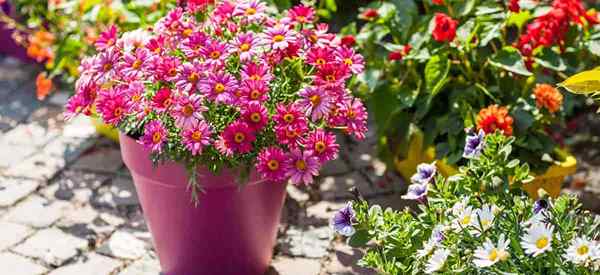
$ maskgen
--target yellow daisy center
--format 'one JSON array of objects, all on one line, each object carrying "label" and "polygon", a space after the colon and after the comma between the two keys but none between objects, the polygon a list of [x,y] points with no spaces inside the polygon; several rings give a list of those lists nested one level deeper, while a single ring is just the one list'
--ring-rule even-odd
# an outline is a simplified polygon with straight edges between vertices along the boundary
[{"label": "yellow daisy center", "polygon": [[276,160],[272,160],[268,161],[267,165],[270,170],[275,171],[279,169],[279,165],[280,166],[278,161]]},{"label": "yellow daisy center", "polygon": [[196,141],[197,142],[201,141],[202,137],[202,133],[199,131],[197,130],[193,132],[191,136],[192,140]]},{"label": "yellow daisy center", "polygon": [[189,28],[185,29],[183,32],[183,36],[187,37],[191,35],[193,32],[193,30]]},{"label": "yellow daisy center", "polygon": [[493,248],[490,252],[488,256],[488,259],[491,261],[495,261],[498,257],[498,252],[496,248]]},{"label": "yellow daisy center", "polygon": [[283,120],[288,123],[292,123],[293,122],[295,117],[293,116],[295,115],[290,114],[286,114],[283,116]]},{"label": "yellow daisy center", "polygon": [[319,142],[316,142],[314,148],[315,146],[315,151],[319,153],[323,153],[325,151],[326,147],[325,143],[321,141],[317,141]]},{"label": "yellow daisy center", "polygon": [[321,97],[318,95],[314,95],[309,98],[312,104],[314,105],[318,105],[321,101]]},{"label": "yellow daisy center", "polygon": [[196,73],[194,72],[189,75],[188,80],[189,82],[194,83],[198,82],[199,78],[199,75]]},{"label": "yellow daisy center", "polygon": [[348,58],[347,57],[344,61],[345,64],[348,65],[353,65],[353,63],[352,59]]},{"label": "yellow daisy center", "polygon": [[539,238],[536,242],[536,247],[539,249],[541,249],[547,246],[549,242],[548,238],[544,236],[544,237]]},{"label": "yellow daisy center", "polygon": [[240,143],[244,141],[245,139],[245,135],[243,133],[239,133],[239,132],[234,135],[234,140],[236,143]]},{"label": "yellow daisy center", "polygon": [[135,69],[139,69],[141,67],[142,63],[142,61],[138,59],[139,60],[135,60],[132,65],[132,68]]},{"label": "yellow daisy center", "polygon": [[318,65],[323,65],[327,62],[322,58],[319,58],[314,62]]},{"label": "yellow daisy center", "polygon": [[296,168],[300,170],[305,170],[306,168],[306,164],[304,160],[297,160],[295,164]]},{"label": "yellow daisy center", "polygon": [[122,115],[123,111],[123,109],[119,107],[115,108],[114,112],[114,116],[116,117],[120,117]]},{"label": "yellow daisy center", "polygon": [[273,41],[276,42],[281,42],[286,38],[282,35],[276,35],[273,37]]},{"label": "yellow daisy center", "polygon": [[219,83],[217,83],[214,88],[216,93],[220,93],[224,92],[225,88],[225,86],[223,84]]},{"label": "yellow daisy center", "polygon": [[253,15],[257,13],[257,10],[255,8],[249,7],[251,8],[247,8],[245,12],[246,15]]},{"label": "yellow daisy center", "polygon": [[194,109],[192,105],[190,104],[184,106],[182,111],[185,116],[189,117],[193,115]]},{"label": "yellow daisy center", "polygon": [[162,136],[160,132],[155,132],[152,137],[152,140],[154,144],[160,143],[160,142],[162,138]]},{"label": "yellow daisy center", "polygon": [[210,53],[210,57],[213,59],[218,59],[221,55],[222,54],[218,51],[214,51]]},{"label": "yellow daisy center", "polygon": [[581,256],[586,255],[589,251],[589,247],[586,245],[582,245],[576,249],[577,253],[577,254]]},{"label": "yellow daisy center", "polygon": [[257,123],[261,121],[261,115],[258,113],[252,113],[250,117],[251,121],[254,121],[252,122]]},{"label": "yellow daisy center", "polygon": [[470,223],[471,219],[472,218],[468,215],[466,215],[462,218],[461,223],[463,225],[468,225]]},{"label": "yellow daisy center", "polygon": [[250,45],[247,43],[242,43],[244,44],[240,45],[240,50],[245,52],[249,50],[250,49]]}]

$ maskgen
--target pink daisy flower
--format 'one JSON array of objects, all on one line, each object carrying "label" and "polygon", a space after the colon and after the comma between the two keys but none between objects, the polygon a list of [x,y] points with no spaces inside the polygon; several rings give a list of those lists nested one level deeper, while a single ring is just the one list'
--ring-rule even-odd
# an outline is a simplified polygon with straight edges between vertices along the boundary
[{"label": "pink daisy flower", "polygon": [[328,47],[311,47],[308,51],[306,55],[306,59],[307,63],[312,65],[315,66],[322,66],[330,63],[334,61],[335,57],[334,53],[332,48]]},{"label": "pink daisy flower", "polygon": [[253,62],[250,62],[245,64],[242,70],[241,74],[242,80],[255,80],[260,81],[269,82],[273,79],[273,75],[271,74],[271,70],[268,65],[263,63],[257,64]]},{"label": "pink daisy flower", "polygon": [[355,74],[359,74],[363,72],[364,68],[364,59],[360,54],[356,54],[354,50],[350,48],[345,47],[341,47],[336,51],[335,58],[338,63],[343,64],[349,67],[350,71]]},{"label": "pink daisy flower", "polygon": [[129,102],[121,89],[102,90],[99,95],[99,98],[96,104],[96,111],[101,115],[104,122],[113,126],[119,124],[125,116],[130,108],[130,100]]},{"label": "pink daisy flower", "polygon": [[353,98],[348,98],[343,103],[339,103],[338,106],[337,117],[340,117],[338,126],[344,126],[347,128],[344,130],[347,134],[354,135],[357,139],[362,140],[365,138],[365,134],[368,130],[367,125],[367,120],[368,116],[367,111],[363,104],[359,99]]},{"label": "pink daisy flower", "polygon": [[283,182],[286,178],[286,172],[288,169],[286,159],[287,161],[287,157],[282,149],[277,147],[272,146],[272,147],[265,148],[258,154],[256,168],[262,177],[268,180],[275,182]]},{"label": "pink daisy flower", "polygon": [[295,125],[282,125],[275,127],[275,132],[277,140],[279,144],[286,145],[291,148],[298,148],[301,143],[302,143],[303,139],[303,134],[309,131],[307,124],[297,124]]},{"label": "pink daisy flower", "polygon": [[297,106],[306,112],[306,114],[311,116],[312,121],[316,121],[324,117],[329,113],[331,109],[333,104],[332,99],[324,88],[309,86],[300,91],[299,94],[301,98],[296,102]]},{"label": "pink daisy flower", "polygon": [[143,76],[144,71],[146,67],[146,62],[148,58],[149,54],[147,50],[143,48],[139,48],[133,53],[125,53],[123,57],[123,61],[119,65],[119,71],[122,76],[127,79],[132,80],[138,79]]},{"label": "pink daisy flower", "polygon": [[294,31],[289,29],[286,25],[277,25],[267,29],[264,36],[264,44],[270,45],[272,49],[279,50],[284,50],[297,41],[296,35]]},{"label": "pink daisy flower", "polygon": [[172,106],[174,101],[173,98],[172,90],[166,87],[162,87],[164,88],[159,89],[156,93],[152,98],[151,107],[159,113],[165,112],[168,109]]},{"label": "pink daisy flower", "polygon": [[325,23],[319,23],[314,30],[310,29],[304,29],[302,32],[306,42],[311,46],[331,46],[332,41],[336,38],[335,34],[328,33],[329,25]]},{"label": "pink daisy flower", "polygon": [[197,122],[191,125],[183,131],[182,136],[182,143],[194,156],[202,154],[202,152],[205,147],[210,145],[212,132],[211,127],[203,120],[198,120]]},{"label": "pink daisy flower", "polygon": [[206,45],[200,51],[200,53],[204,58],[207,65],[214,68],[218,68],[222,67],[229,54],[230,50],[229,49],[229,45],[225,43],[222,43],[216,40],[210,40],[206,42]]},{"label": "pink daisy flower", "polygon": [[291,183],[297,185],[302,183],[308,185],[312,183],[314,177],[319,175],[320,165],[318,158],[314,156],[308,151],[292,150],[288,158],[287,163],[288,169],[285,175],[290,178]]},{"label": "pink daisy flower", "polygon": [[269,88],[264,81],[256,80],[247,80],[242,82],[241,89],[242,96],[241,97],[242,102],[246,102],[255,101],[264,102],[268,100],[268,94]]},{"label": "pink daisy flower", "polygon": [[276,106],[276,111],[273,117],[273,119],[276,123],[277,126],[293,126],[299,128],[305,128],[302,125],[306,126],[307,124],[305,116],[302,112],[302,110],[295,105],[291,104],[287,105],[280,104]]},{"label": "pink daisy flower", "polygon": [[344,85],[344,81],[350,77],[350,69],[346,66],[341,66],[334,64],[325,64],[327,65],[320,66],[318,71],[316,75],[315,82],[317,85],[324,86],[324,85],[331,86],[340,86]]},{"label": "pink daisy flower", "polygon": [[175,84],[178,90],[187,93],[193,93],[197,91],[199,81],[205,69],[199,61],[195,61],[192,63],[185,63],[182,65],[182,69],[178,76],[177,80]]},{"label": "pink daisy flower", "polygon": [[177,101],[172,113],[172,115],[175,119],[177,126],[183,128],[188,128],[195,124],[203,118],[202,113],[208,110],[205,106],[202,105],[202,97],[196,93],[191,95],[181,95],[177,97]]},{"label": "pink daisy flower", "polygon": [[216,23],[216,25],[220,25],[219,24],[228,20],[233,16],[234,10],[237,8],[234,4],[229,1],[221,1],[216,7],[212,15],[214,15],[210,18],[212,22]]},{"label": "pink daisy flower", "polygon": [[234,77],[227,73],[223,71],[219,71],[210,73],[206,78],[200,81],[199,86],[201,92],[210,100],[212,100],[218,103],[232,104],[235,98],[232,94],[236,91],[237,87],[237,82]]},{"label": "pink daisy flower", "polygon": [[157,30],[155,31],[159,32],[168,31],[172,33],[176,33],[180,31],[181,29],[183,17],[183,9],[180,7],[177,8],[171,11],[162,19],[156,24],[157,26]]},{"label": "pink daisy flower", "polygon": [[288,16],[291,20],[300,24],[305,24],[313,22],[315,18],[314,16],[315,14],[315,10],[311,7],[306,6],[302,5],[297,5],[288,10]]},{"label": "pink daisy flower", "polygon": [[99,52],[103,51],[115,45],[117,40],[117,36],[118,30],[116,26],[115,25],[111,25],[107,30],[101,33],[97,39],[94,44],[96,48]]},{"label": "pink daisy flower", "polygon": [[258,102],[256,101],[250,101],[246,106],[242,108],[241,114],[241,118],[255,131],[259,131],[263,129],[267,124],[269,119],[267,109]]},{"label": "pink daisy flower", "polygon": [[324,163],[331,160],[336,159],[339,151],[339,146],[336,142],[336,137],[333,133],[325,131],[321,129],[318,129],[309,135],[306,141],[305,147],[307,151],[311,152],[311,154],[317,157],[321,163]]},{"label": "pink daisy flower", "polygon": [[155,37],[150,38],[146,44],[145,47],[152,53],[158,55],[162,55],[166,46],[165,42],[165,38],[162,34]]},{"label": "pink daisy flower", "polygon": [[244,22],[253,23],[260,22],[265,17],[266,5],[265,3],[258,0],[242,0],[236,7],[233,13],[234,16],[241,16]]},{"label": "pink daisy flower", "polygon": [[167,140],[167,136],[168,132],[159,120],[154,120],[145,125],[144,131],[144,135],[141,137],[139,142],[146,148],[158,153],[162,152],[162,147],[166,140]]},{"label": "pink daisy flower", "polygon": [[120,54],[119,50],[113,47],[108,49],[104,51],[99,54],[97,59],[94,60],[94,64],[92,66],[92,71],[97,73],[100,79],[111,79],[115,74],[115,65],[119,62]]},{"label": "pink daisy flower", "polygon": [[239,34],[233,42],[232,52],[238,53],[242,63],[251,60],[254,54],[255,54],[255,50],[259,41],[251,32]]},{"label": "pink daisy flower", "polygon": [[156,60],[156,76],[155,76],[158,80],[171,81],[176,81],[179,73],[179,70],[181,66],[181,62],[179,58],[170,56],[165,56]]},{"label": "pink daisy flower", "polygon": [[226,127],[221,134],[220,139],[216,146],[219,151],[227,156],[231,156],[235,153],[243,154],[250,152],[253,148],[252,143],[257,139],[253,131],[245,122],[235,121]]},{"label": "pink daisy flower", "polygon": [[129,84],[124,90],[127,100],[131,102],[128,112],[132,114],[139,113],[143,111],[143,105],[145,86],[141,81],[134,81]]},{"label": "pink daisy flower", "polygon": [[192,34],[188,39],[184,40],[181,46],[181,50],[188,59],[193,59],[197,58],[201,56],[201,51],[206,45],[207,40],[208,42],[208,37],[206,33],[199,31]]}]

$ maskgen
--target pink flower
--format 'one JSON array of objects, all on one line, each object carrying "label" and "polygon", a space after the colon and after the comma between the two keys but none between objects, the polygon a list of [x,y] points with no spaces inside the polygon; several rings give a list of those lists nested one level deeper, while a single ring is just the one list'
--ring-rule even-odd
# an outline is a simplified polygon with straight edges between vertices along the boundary
[{"label": "pink flower", "polygon": [[241,98],[243,102],[255,101],[264,102],[268,100],[268,94],[269,88],[264,81],[256,80],[247,80],[242,82],[241,89],[241,94],[242,94]]},{"label": "pink flower", "polygon": [[230,52],[228,44],[222,43],[216,40],[209,40],[204,47],[200,50],[200,54],[204,57],[206,64],[211,67],[216,69],[222,67]]},{"label": "pink flower", "polygon": [[269,119],[267,109],[258,102],[256,101],[252,101],[242,108],[241,114],[241,118],[255,131],[259,131],[263,129],[267,124]]},{"label": "pink flower", "polygon": [[240,16],[244,22],[253,23],[260,22],[265,16],[266,7],[265,3],[258,0],[244,0],[236,6],[233,15],[236,16]]},{"label": "pink flower", "polygon": [[108,30],[105,31],[101,33],[95,42],[95,46],[98,51],[100,52],[105,50],[115,45],[117,40],[117,33],[118,31],[116,26],[115,25],[111,25]]},{"label": "pink flower", "polygon": [[260,81],[269,82],[274,79],[272,73],[271,75],[271,70],[268,65],[263,63],[259,64],[252,62],[250,62],[245,64],[242,70],[241,74],[242,80],[256,80]]},{"label": "pink flower", "polygon": [[212,100],[218,103],[231,104],[235,99],[232,94],[236,91],[237,87],[237,83],[234,77],[227,73],[221,70],[221,71],[209,73],[208,77],[200,81],[199,86],[201,92],[210,100]]},{"label": "pink flower", "polygon": [[177,8],[171,11],[163,18],[157,23],[157,31],[159,32],[168,31],[174,33],[178,33],[181,29],[183,17],[183,9],[180,7]]},{"label": "pink flower", "polygon": [[343,86],[346,79],[350,76],[350,72],[348,66],[341,66],[334,64],[325,64],[327,65],[320,66],[318,71],[316,75],[315,82],[317,85],[338,86]]},{"label": "pink flower", "polygon": [[203,148],[210,145],[211,141],[211,137],[212,133],[211,128],[204,120],[199,120],[185,129],[182,134],[182,143],[194,156],[202,154]]},{"label": "pink flower", "polygon": [[173,97],[171,89],[167,88],[168,87],[164,87],[160,89],[156,92],[156,93],[152,98],[151,106],[159,113],[165,112],[168,109],[173,105]]},{"label": "pink flower", "polygon": [[267,29],[264,38],[264,44],[270,45],[272,49],[279,50],[284,50],[292,44],[297,42],[297,38],[295,32],[291,30],[286,26],[282,25],[277,25]]},{"label": "pink flower", "polygon": [[244,154],[250,152],[253,148],[252,143],[256,140],[256,136],[250,127],[246,123],[238,121],[235,121],[226,127],[221,134],[220,139],[216,146],[219,151],[227,156],[231,156],[235,153]]},{"label": "pink flower", "polygon": [[230,19],[233,15],[234,9],[235,11],[236,6],[229,1],[220,1],[220,2],[216,7],[213,13],[213,16],[210,18],[212,22],[216,23],[217,25]]},{"label": "pink flower", "polygon": [[162,55],[166,47],[165,42],[165,36],[161,35],[158,35],[158,36],[150,38],[145,46],[151,53],[158,55]]},{"label": "pink flower", "polygon": [[333,49],[329,47],[311,47],[308,51],[306,55],[306,59],[307,63],[312,65],[315,66],[320,66],[328,64],[334,61],[335,56],[334,55]]},{"label": "pink flower", "polygon": [[165,56],[160,58],[157,58],[155,66],[156,67],[155,72],[155,76],[154,76],[157,80],[172,81],[176,81],[178,76],[179,70],[181,65],[181,61],[176,57],[169,56]]},{"label": "pink flower", "polygon": [[272,146],[272,147],[265,148],[258,154],[256,168],[262,177],[268,180],[275,182],[283,182],[286,178],[286,172],[288,169],[286,159],[287,161],[287,157],[282,149],[277,147]]},{"label": "pink flower", "polygon": [[350,48],[344,47],[340,47],[336,52],[335,58],[337,62],[344,65],[349,67],[350,71],[355,74],[359,74],[363,72],[364,68],[364,59],[360,54],[356,54],[354,50]]},{"label": "pink flower", "polygon": [[311,7],[306,6],[302,5],[298,5],[288,10],[288,16],[291,20],[301,24],[305,24],[310,23],[314,21],[315,10]]},{"label": "pink flower", "polygon": [[298,107],[305,111],[307,115],[310,115],[312,120],[316,121],[324,117],[329,113],[331,109],[333,104],[332,99],[324,88],[309,86],[300,91],[299,94],[301,98],[297,102]]},{"label": "pink flower", "polygon": [[105,123],[112,125],[116,125],[120,123],[127,113],[130,108],[130,103],[125,96],[122,90],[118,89],[112,90],[102,90],[99,95],[99,98],[96,105],[97,111],[102,117]]},{"label": "pink flower", "polygon": [[193,33],[188,39],[184,40],[181,46],[181,50],[185,55],[189,59],[193,59],[197,58],[201,56],[201,50],[205,47],[208,40],[209,39],[206,33],[199,31]]},{"label": "pink flower", "polygon": [[331,42],[336,38],[335,34],[328,33],[329,25],[325,23],[318,23],[315,30],[311,29],[304,29],[302,32],[307,43],[312,46],[330,46]]},{"label": "pink flower", "polygon": [[193,61],[193,63],[184,63],[181,71],[178,76],[177,80],[175,84],[179,91],[189,93],[193,93],[197,91],[199,81],[205,70],[201,63],[197,61]]},{"label": "pink flower", "polygon": [[148,50],[144,48],[139,48],[133,53],[125,53],[123,57],[123,61],[119,65],[119,71],[122,76],[127,79],[132,80],[139,79],[143,74],[146,67],[146,62],[148,59]]},{"label": "pink flower", "polygon": [[159,120],[154,120],[145,125],[144,134],[139,141],[145,148],[149,149],[153,152],[161,153],[163,145],[167,139],[168,132]]},{"label": "pink flower", "polygon": [[320,165],[318,158],[314,156],[308,151],[301,152],[300,150],[292,150],[290,155],[288,157],[287,163],[288,169],[285,175],[290,178],[291,183],[298,185],[302,183],[307,185],[312,183],[314,177],[319,175]]},{"label": "pink flower", "polygon": [[182,95],[178,96],[176,104],[174,109],[172,115],[175,119],[177,126],[183,128],[188,128],[195,124],[203,118],[202,113],[208,110],[205,106],[202,105],[202,97],[196,93],[191,95]]},{"label": "pink flower", "polygon": [[344,130],[347,134],[354,135],[357,139],[361,140],[365,138],[365,134],[367,131],[367,111],[363,104],[359,99],[353,98],[349,98],[342,103],[338,104],[338,109],[336,117],[339,118],[337,126],[344,126],[347,128]]},{"label": "pink flower", "polygon": [[143,112],[143,107],[145,104],[144,99],[144,95],[145,87],[143,83],[139,81],[134,81],[127,85],[127,86],[124,90],[127,99],[130,103],[130,108],[127,113],[134,114]]},{"label": "pink flower", "polygon": [[275,128],[276,137],[279,144],[286,145],[291,148],[298,148],[303,139],[302,135],[308,131],[308,126],[305,124],[297,124],[295,125],[280,125]]},{"label": "pink flower", "polygon": [[233,42],[232,52],[238,53],[240,58],[241,63],[242,62],[250,61],[255,53],[255,50],[259,41],[251,32],[239,34]]},{"label": "pink flower", "polygon": [[79,114],[83,113],[88,115],[92,113],[88,110],[90,110],[90,106],[88,102],[87,102],[82,94],[76,94],[70,98],[69,99],[65,107],[65,109],[64,116],[66,121],[70,120]]},{"label": "pink flower", "polygon": [[117,64],[120,57],[120,53],[118,49],[113,47],[104,51],[99,54],[97,59],[94,60],[94,64],[92,66],[92,71],[96,72],[100,79],[110,79],[114,77],[115,71],[115,65]]},{"label": "pink flower", "polygon": [[307,151],[311,152],[311,154],[317,157],[321,163],[324,163],[331,160],[336,159],[339,151],[339,146],[336,142],[336,137],[333,133],[325,131],[321,129],[317,129],[317,130],[310,134],[306,141],[305,147]]},{"label": "pink flower", "polygon": [[279,104],[276,108],[276,112],[273,117],[273,119],[276,123],[277,126],[292,126],[302,128],[307,125],[306,119],[302,111],[298,106],[291,104],[287,105]]}]

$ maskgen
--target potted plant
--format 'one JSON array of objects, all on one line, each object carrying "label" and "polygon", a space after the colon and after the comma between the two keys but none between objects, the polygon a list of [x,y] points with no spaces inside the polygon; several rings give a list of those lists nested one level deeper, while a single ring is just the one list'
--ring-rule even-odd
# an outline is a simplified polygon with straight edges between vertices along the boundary
[{"label": "potted plant", "polygon": [[309,6],[295,6],[281,15],[262,1],[222,1],[172,10],[149,30],[138,30],[118,35],[116,31],[103,32],[95,42],[98,54],[83,60],[75,94],[66,105],[66,117],[89,113],[94,107],[104,122],[119,128],[123,160],[131,172],[163,270],[166,274],[264,274],[270,261],[287,181],[296,184],[311,184],[323,164],[337,157],[339,148],[333,129],[361,139],[365,136],[367,113],[361,101],[350,94],[348,83],[363,70],[363,58],[351,48],[340,44],[340,39],[328,31],[327,24],[315,24],[315,10]]},{"label": "potted plant", "polygon": [[459,1],[415,1],[375,1],[361,10],[360,23],[347,26],[342,32],[354,38],[366,58],[368,68],[362,76],[360,92],[369,98],[377,127],[381,155],[407,179],[415,172],[418,163],[435,161],[440,171],[449,175],[456,172],[456,166],[461,164],[462,151],[466,134],[463,129],[473,127],[491,133],[499,129],[506,135],[516,137],[514,148],[517,156],[531,165],[532,173],[539,176],[533,184],[560,183],[565,176],[574,172],[576,162],[564,149],[559,131],[564,128],[565,120],[579,103],[570,95],[561,93],[550,85],[561,81],[569,74],[594,65],[598,60],[599,27],[597,13],[592,9],[586,11],[581,0],[527,1],[503,1],[481,0]]},{"label": "potted plant", "polygon": [[348,237],[349,245],[368,248],[359,264],[373,268],[384,274],[598,274],[600,270],[600,244],[598,238],[600,219],[588,211],[582,211],[576,198],[566,194],[554,200],[542,191],[540,199],[534,201],[518,187],[532,180],[527,164],[512,158],[511,152],[516,138],[498,133],[483,135],[472,133],[468,137],[478,140],[465,148],[467,164],[459,169],[459,173],[449,178],[443,177],[432,164],[420,164],[418,173],[412,177],[412,184],[404,198],[418,202],[418,209],[397,211],[370,204],[357,194],[356,199],[335,214],[332,224],[337,232]]}]

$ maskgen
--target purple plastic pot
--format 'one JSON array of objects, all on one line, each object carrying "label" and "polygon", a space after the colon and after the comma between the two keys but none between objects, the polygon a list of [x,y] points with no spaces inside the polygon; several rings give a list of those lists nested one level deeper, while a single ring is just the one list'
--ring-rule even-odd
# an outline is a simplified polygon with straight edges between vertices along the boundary
[{"label": "purple plastic pot", "polygon": [[239,174],[232,171],[224,171],[219,176],[204,170],[199,171],[198,181],[206,192],[199,196],[199,203],[196,208],[191,201],[191,195],[187,188],[188,177],[183,165],[171,162],[154,168],[149,158],[149,152],[130,137],[120,133],[120,143],[123,160],[131,172],[146,220],[148,224],[159,259],[163,273],[167,275],[233,274],[238,275],[264,274],[270,263],[283,203],[286,195],[285,184],[276,184],[259,180],[255,173],[251,174],[249,183],[241,189],[236,182]]},{"label": "purple plastic pot", "polygon": [[[32,59],[27,56],[27,50],[23,47],[17,44],[12,37],[13,30],[6,27],[4,23],[0,23],[0,54],[11,56],[20,60],[24,62],[31,63],[36,62]],[[13,17],[15,13],[11,4],[7,1],[0,6],[5,13]]]}]

